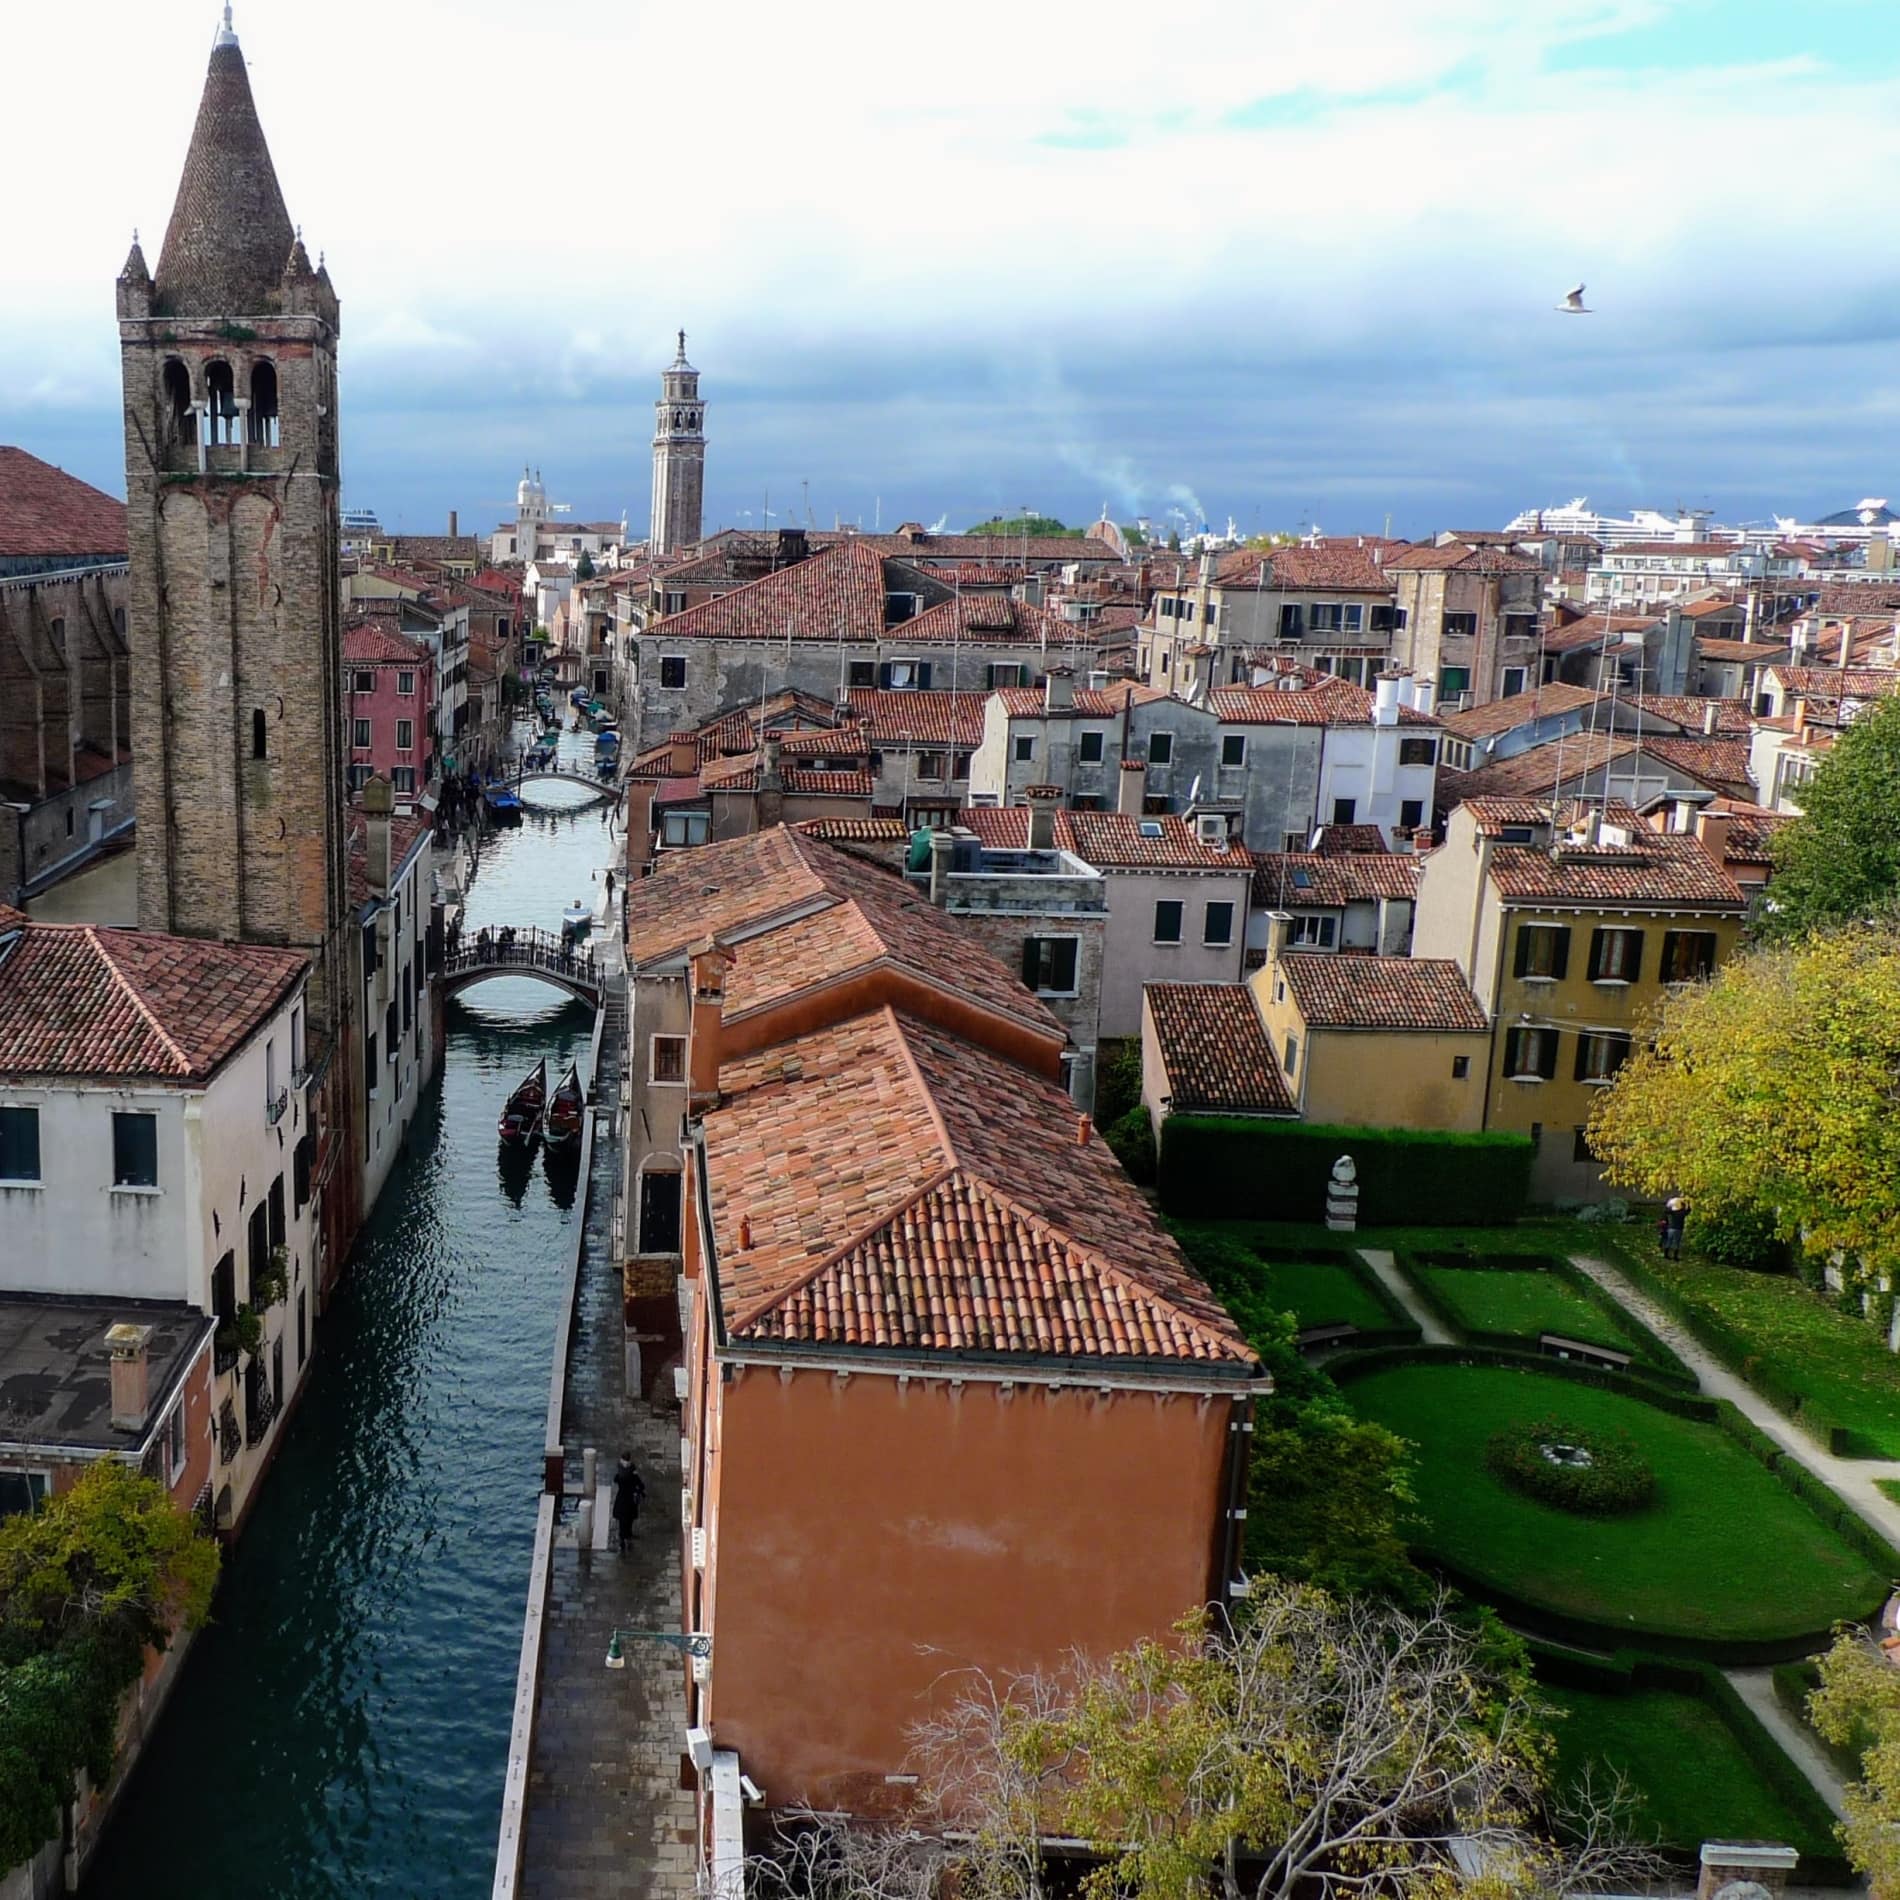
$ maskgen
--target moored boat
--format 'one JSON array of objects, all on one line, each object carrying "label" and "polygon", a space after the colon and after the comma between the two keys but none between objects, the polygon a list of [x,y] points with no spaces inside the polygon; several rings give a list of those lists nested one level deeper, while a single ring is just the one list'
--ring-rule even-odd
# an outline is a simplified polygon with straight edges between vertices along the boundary
[{"label": "moored boat", "polygon": [[491,784],[484,789],[483,797],[492,821],[499,824],[519,823],[522,815],[522,805],[520,799],[503,785]]},{"label": "moored boat", "polygon": [[585,1102],[584,1092],[580,1083],[577,1064],[572,1064],[548,1101],[543,1121],[544,1138],[550,1151],[566,1152],[579,1146]]},{"label": "moored boat", "polygon": [[593,916],[591,909],[577,898],[562,914],[562,928],[577,937],[587,934],[591,931]]},{"label": "moored boat", "polygon": [[510,1095],[499,1119],[498,1132],[502,1141],[511,1144],[525,1144],[532,1139],[543,1114],[547,1090],[547,1066],[544,1058]]}]

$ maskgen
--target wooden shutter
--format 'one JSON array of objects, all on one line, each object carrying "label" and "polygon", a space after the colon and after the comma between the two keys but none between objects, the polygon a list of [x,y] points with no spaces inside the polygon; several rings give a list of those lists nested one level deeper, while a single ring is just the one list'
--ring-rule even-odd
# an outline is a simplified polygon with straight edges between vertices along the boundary
[{"label": "wooden shutter", "polygon": [[1025,938],[1023,945],[1022,975],[1025,985],[1033,991],[1039,987],[1038,981],[1041,961],[1041,940],[1035,937]]}]

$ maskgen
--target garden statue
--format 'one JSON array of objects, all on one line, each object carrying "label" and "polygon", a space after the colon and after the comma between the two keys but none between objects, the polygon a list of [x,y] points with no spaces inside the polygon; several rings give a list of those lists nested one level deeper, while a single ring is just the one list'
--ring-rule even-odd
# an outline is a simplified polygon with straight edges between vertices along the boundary
[{"label": "garden statue", "polygon": [[1352,1231],[1356,1228],[1359,1190],[1355,1163],[1348,1154],[1334,1162],[1327,1188],[1326,1211],[1326,1226],[1333,1231]]}]

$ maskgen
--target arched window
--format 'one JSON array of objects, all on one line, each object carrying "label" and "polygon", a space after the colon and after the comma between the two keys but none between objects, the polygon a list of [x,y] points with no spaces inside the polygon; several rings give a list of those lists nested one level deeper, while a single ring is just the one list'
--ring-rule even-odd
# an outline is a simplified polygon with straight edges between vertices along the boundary
[{"label": "arched window", "polygon": [[268,360],[258,360],[251,371],[249,426],[249,440],[255,446],[276,447],[280,442],[278,384],[274,365]]},{"label": "arched window", "polygon": [[222,361],[213,361],[206,368],[206,391],[209,407],[209,442],[213,445],[235,444],[238,439],[233,372],[229,364]]},{"label": "arched window", "polygon": [[256,708],[252,715],[252,758],[260,760],[267,758],[267,724],[265,711],[261,708]]},{"label": "arched window", "polygon": [[127,628],[126,610],[122,606],[112,609],[112,619],[115,632],[122,640],[125,636]]},{"label": "arched window", "polygon": [[163,395],[166,425],[172,440],[185,445],[195,443],[195,414],[193,410],[189,372],[181,359],[171,358],[166,361],[163,370]]}]

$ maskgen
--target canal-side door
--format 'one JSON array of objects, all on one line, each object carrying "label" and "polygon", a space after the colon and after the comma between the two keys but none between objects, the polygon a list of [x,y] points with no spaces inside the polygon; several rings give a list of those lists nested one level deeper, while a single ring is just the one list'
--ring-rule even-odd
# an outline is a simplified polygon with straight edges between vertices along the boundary
[{"label": "canal-side door", "polygon": [[681,1177],[679,1173],[648,1170],[642,1174],[639,1203],[639,1232],[638,1251],[642,1254],[674,1254],[680,1250],[680,1211]]}]

